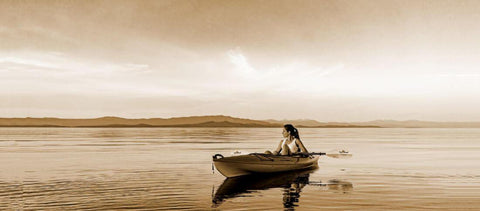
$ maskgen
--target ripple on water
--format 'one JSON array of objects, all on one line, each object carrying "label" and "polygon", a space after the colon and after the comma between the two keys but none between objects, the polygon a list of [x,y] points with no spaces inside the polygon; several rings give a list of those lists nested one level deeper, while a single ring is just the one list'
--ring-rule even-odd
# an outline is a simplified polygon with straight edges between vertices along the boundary
[{"label": "ripple on water", "polygon": [[161,208],[165,210],[180,209],[193,209],[197,207],[194,192],[190,191],[185,191],[184,184],[179,183],[175,178],[164,173],[143,171],[139,171],[131,174],[124,174],[120,173],[110,177],[106,176],[89,179],[67,180],[63,179],[59,180],[37,181],[32,180],[20,182],[4,182],[0,183],[0,209],[21,209],[42,210],[102,210],[125,209],[148,210]]}]

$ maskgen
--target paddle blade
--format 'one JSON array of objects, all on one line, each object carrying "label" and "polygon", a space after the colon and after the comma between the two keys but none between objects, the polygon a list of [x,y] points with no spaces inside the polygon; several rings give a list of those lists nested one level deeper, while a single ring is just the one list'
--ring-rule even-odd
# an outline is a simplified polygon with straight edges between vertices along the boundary
[{"label": "paddle blade", "polygon": [[338,151],[327,153],[325,154],[328,156],[334,158],[343,159],[347,159],[352,157],[352,153],[351,155],[348,151],[344,150],[340,150]]}]

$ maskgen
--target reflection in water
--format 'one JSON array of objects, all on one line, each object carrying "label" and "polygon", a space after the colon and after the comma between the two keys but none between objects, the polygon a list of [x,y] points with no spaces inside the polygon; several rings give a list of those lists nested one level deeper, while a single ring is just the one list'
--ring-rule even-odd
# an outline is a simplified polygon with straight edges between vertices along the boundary
[{"label": "reflection in water", "polygon": [[309,175],[315,170],[308,170],[306,171],[298,171],[281,173],[264,175],[250,175],[224,179],[224,181],[216,191],[214,196],[212,192],[212,207],[219,207],[226,199],[238,197],[245,197],[246,194],[262,190],[266,190],[272,188],[283,188],[283,205],[286,210],[293,210],[297,207],[302,189],[307,185],[326,187],[329,190],[341,191],[342,193],[346,193],[351,190],[353,187],[352,183],[339,180],[329,180],[326,184],[319,181],[309,181]]},{"label": "reflection in water", "polygon": [[309,173],[308,173],[297,176],[294,180],[289,186],[290,187],[284,187],[283,191],[283,202],[284,208],[288,209],[288,210],[292,209],[292,211],[294,207],[299,206],[295,203],[299,202],[300,194],[300,193],[302,189],[309,181]]}]

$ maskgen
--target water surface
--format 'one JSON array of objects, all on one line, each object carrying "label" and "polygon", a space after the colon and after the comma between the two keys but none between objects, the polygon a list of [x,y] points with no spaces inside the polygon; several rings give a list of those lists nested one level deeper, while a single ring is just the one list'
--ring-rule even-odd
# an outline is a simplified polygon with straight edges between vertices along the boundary
[{"label": "water surface", "polygon": [[104,210],[121,209],[154,210],[296,210],[337,210],[434,209],[455,210],[480,209],[480,129],[385,129],[375,128],[327,129],[300,129],[301,138],[310,151],[324,152],[339,149],[348,149],[354,156],[350,159],[336,159],[323,156],[319,162],[320,168],[312,172],[301,172],[277,175],[272,177],[250,177],[227,181],[218,171],[212,174],[211,155],[218,153],[228,155],[233,151],[259,152],[275,148],[281,138],[281,128],[0,128],[0,210]]}]

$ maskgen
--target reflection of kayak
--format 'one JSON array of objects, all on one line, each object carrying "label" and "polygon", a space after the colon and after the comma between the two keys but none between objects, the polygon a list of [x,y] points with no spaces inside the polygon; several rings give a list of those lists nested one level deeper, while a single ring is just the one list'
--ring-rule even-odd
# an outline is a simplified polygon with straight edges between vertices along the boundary
[{"label": "reflection of kayak", "polygon": [[300,155],[288,156],[277,156],[268,154],[252,153],[253,154],[228,157],[224,157],[218,154],[213,157],[213,161],[218,171],[226,177],[234,177],[244,175],[259,173],[272,173],[298,170],[309,169],[318,167],[318,162],[319,156],[317,155],[304,156]]},{"label": "reflection of kayak", "polygon": [[227,178],[216,191],[216,192],[212,199],[213,207],[217,207],[225,200],[229,198],[240,197],[245,193],[249,193],[253,191],[264,190],[272,188],[290,188],[291,184],[295,183],[304,185],[308,183],[309,174],[315,170],[304,170],[302,171],[293,171],[281,173],[269,174],[258,174],[242,176],[231,178]]},{"label": "reflection of kayak", "polygon": [[310,174],[316,170],[314,169],[307,170],[293,171],[270,174],[256,174],[241,176],[230,178],[226,178],[220,186],[216,190],[214,196],[212,190],[212,207],[215,208],[219,207],[225,201],[231,198],[244,197],[250,197],[252,193],[273,188],[281,188],[283,191],[283,204],[284,208],[290,208],[298,206],[300,194],[306,185],[319,186],[324,188],[323,191],[332,191],[342,193],[346,193],[352,190],[353,186],[352,183],[346,181],[335,179],[328,180],[325,184],[320,181],[310,181]]}]

